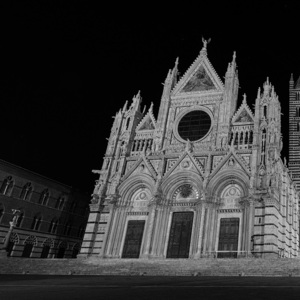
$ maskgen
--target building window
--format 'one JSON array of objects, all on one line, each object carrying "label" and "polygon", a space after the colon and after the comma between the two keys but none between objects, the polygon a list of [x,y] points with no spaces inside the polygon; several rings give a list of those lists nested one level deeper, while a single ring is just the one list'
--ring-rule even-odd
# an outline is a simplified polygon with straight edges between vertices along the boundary
[{"label": "building window", "polygon": [[52,239],[48,238],[43,242],[42,246],[43,246],[41,254],[41,256],[39,257],[44,258],[48,258],[48,257],[50,250],[54,245],[54,241]]},{"label": "building window", "polygon": [[20,227],[22,223],[24,217],[24,213],[22,212],[21,212],[18,217],[17,220],[15,227],[16,225],[16,227]]},{"label": "building window", "polygon": [[55,234],[57,230],[58,224],[58,219],[55,218],[53,219],[52,220],[49,227],[48,232],[51,233]]},{"label": "building window", "polygon": [[33,220],[31,227],[32,230],[39,230],[39,228],[41,224],[42,218],[40,215],[36,215]]},{"label": "building window", "polygon": [[72,226],[72,223],[71,222],[67,222],[64,227],[64,229],[63,234],[66,235],[70,235],[71,230]]},{"label": "building window", "polygon": [[39,204],[43,205],[47,205],[48,200],[49,198],[49,194],[50,196],[48,189],[46,189],[41,193],[39,201]]},{"label": "building window", "polygon": [[29,200],[30,195],[32,191],[32,186],[30,182],[26,183],[22,189],[20,197],[23,200]]},{"label": "building window", "polygon": [[65,254],[65,252],[68,246],[66,242],[61,242],[59,246],[58,247],[58,251],[56,257],[57,258],[63,258]]},{"label": "building window", "polygon": [[66,199],[62,196],[61,196],[57,199],[56,203],[55,208],[58,208],[56,209],[62,210],[64,206],[65,200]]},{"label": "building window", "polygon": [[23,250],[22,257],[30,257],[33,249],[34,248],[32,247],[37,245],[37,240],[35,236],[29,236],[24,242],[24,248]]},{"label": "building window", "polygon": [[13,181],[11,176],[9,176],[3,181],[0,191],[0,193],[4,195],[10,196],[13,188]]}]

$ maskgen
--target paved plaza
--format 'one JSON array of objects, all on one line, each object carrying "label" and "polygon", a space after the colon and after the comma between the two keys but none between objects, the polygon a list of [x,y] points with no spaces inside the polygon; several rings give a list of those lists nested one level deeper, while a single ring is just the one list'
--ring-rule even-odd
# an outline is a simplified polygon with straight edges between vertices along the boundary
[{"label": "paved plaza", "polygon": [[162,299],[166,300],[171,299],[220,299],[224,300],[229,299],[253,299],[257,300],[262,299],[299,299],[300,295],[300,277],[154,277],[142,276],[138,277],[128,276],[70,276],[36,275],[0,275],[0,299],[10,300],[15,299],[29,300],[41,299],[45,300],[76,299],[140,299],[153,299],[157,300]]}]

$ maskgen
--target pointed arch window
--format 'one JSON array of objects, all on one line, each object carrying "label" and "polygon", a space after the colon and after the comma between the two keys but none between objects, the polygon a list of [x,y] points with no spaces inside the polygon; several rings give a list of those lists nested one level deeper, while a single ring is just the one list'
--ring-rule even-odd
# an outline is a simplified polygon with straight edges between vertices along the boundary
[{"label": "pointed arch window", "polygon": [[24,218],[24,212],[21,212],[18,217],[17,220],[15,227],[16,226],[17,227],[21,227],[22,222]]},{"label": "pointed arch window", "polygon": [[8,176],[3,182],[0,190],[0,193],[4,195],[10,196],[13,188],[13,181],[12,176]]},{"label": "pointed arch window", "polygon": [[63,234],[66,235],[70,235],[71,230],[72,226],[72,222],[70,221],[65,224]]},{"label": "pointed arch window", "polygon": [[31,226],[31,229],[34,230],[39,230],[42,220],[42,218],[40,214],[37,214],[33,219]]},{"label": "pointed arch window", "polygon": [[64,196],[60,196],[57,200],[56,203],[55,208],[61,210],[63,209],[65,202],[65,198]]},{"label": "pointed arch window", "polygon": [[57,218],[53,218],[51,222],[49,227],[48,232],[51,233],[55,234],[57,232],[58,222],[59,222]]},{"label": "pointed arch window", "polygon": [[265,106],[267,105],[263,106],[263,114],[266,119],[267,117],[267,106]]},{"label": "pointed arch window", "polygon": [[47,205],[47,204],[50,194],[48,189],[46,189],[41,193],[39,201],[39,204],[43,205]]},{"label": "pointed arch window", "polygon": [[24,246],[23,250],[22,257],[30,257],[34,246],[37,246],[37,240],[35,236],[29,236],[24,242]]},{"label": "pointed arch window", "polygon": [[26,183],[23,187],[20,195],[20,198],[23,200],[29,200],[30,194],[31,196],[32,188],[32,184],[30,182]]}]

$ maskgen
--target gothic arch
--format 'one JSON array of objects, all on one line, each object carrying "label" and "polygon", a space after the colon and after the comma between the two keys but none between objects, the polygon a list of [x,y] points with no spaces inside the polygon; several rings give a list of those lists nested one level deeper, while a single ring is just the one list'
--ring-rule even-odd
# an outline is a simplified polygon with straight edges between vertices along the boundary
[{"label": "gothic arch", "polygon": [[[10,242],[13,242],[15,244],[19,244],[20,239],[18,234],[16,232],[12,232],[10,238]],[[4,243],[6,239],[4,236],[3,240],[3,244]]]},{"label": "gothic arch", "polygon": [[24,245],[29,244],[33,244],[31,245],[37,246],[38,242],[36,236],[31,235],[27,237],[24,241]]},{"label": "gothic arch", "polygon": [[210,195],[214,195],[218,197],[220,197],[222,192],[226,186],[232,183],[234,183],[240,186],[242,190],[242,192],[244,196],[248,195],[249,181],[249,179],[247,175],[243,172],[239,170],[225,170],[220,172],[213,178],[208,182],[207,189]]},{"label": "gothic arch", "polygon": [[170,199],[171,199],[176,189],[185,184],[189,184],[198,190],[199,193],[201,193],[203,189],[202,179],[200,175],[194,172],[190,171],[184,171],[186,172],[175,173],[173,174],[163,181],[162,185],[162,189],[164,193],[165,198]]},{"label": "gothic arch", "polygon": [[42,246],[48,246],[52,248],[54,247],[54,239],[48,238],[47,238],[42,242]]},{"label": "gothic arch", "polygon": [[119,201],[123,204],[129,204],[133,196],[139,189],[144,188],[149,190],[150,192],[154,190],[155,183],[153,179],[150,175],[144,174],[138,174],[140,175],[133,176],[131,177],[120,185],[119,192],[121,196],[122,194],[122,199]]}]

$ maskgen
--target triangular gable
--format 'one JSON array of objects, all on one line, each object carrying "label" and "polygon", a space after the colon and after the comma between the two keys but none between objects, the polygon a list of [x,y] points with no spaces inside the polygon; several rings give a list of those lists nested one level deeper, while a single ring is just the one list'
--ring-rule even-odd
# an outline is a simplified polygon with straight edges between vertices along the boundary
[{"label": "triangular gable", "polygon": [[136,131],[150,131],[155,129],[155,126],[156,122],[155,118],[153,114],[153,104],[151,104],[151,105],[148,112],[147,113],[142,119],[138,125],[136,129]]},{"label": "triangular gable", "polygon": [[201,51],[200,54],[193,63],[176,85],[173,91],[173,95],[177,94],[190,93],[197,93],[213,91],[222,92],[224,88],[224,86],[221,80],[214,69],[206,55],[206,51]]},{"label": "triangular gable", "polygon": [[149,130],[154,130],[155,128],[155,126],[150,116],[147,116],[147,117],[143,122],[139,128],[138,130],[140,131]]},{"label": "triangular gable", "polygon": [[183,171],[193,171],[197,173],[203,178],[204,174],[204,171],[202,167],[196,159],[190,153],[186,151],[180,156],[175,164],[165,173],[164,178],[165,178],[178,171],[182,172]]},{"label": "triangular gable", "polygon": [[250,170],[246,163],[234,152],[230,151],[227,155],[223,157],[223,158],[213,170],[211,174],[210,173],[210,177],[212,177],[216,174],[222,170],[227,169],[240,169],[244,171],[249,177],[250,175]]},{"label": "triangular gable", "polygon": [[136,161],[135,165],[129,170],[127,174],[126,173],[122,179],[123,180],[127,179],[131,176],[134,175],[143,174],[147,174],[154,178],[154,180],[157,176],[157,174],[155,170],[151,164],[146,158],[143,154],[138,161]]},{"label": "triangular gable", "polygon": [[235,114],[234,115],[232,119],[232,123],[253,123],[254,121],[254,116],[251,110],[247,104],[246,101],[246,97],[244,94],[244,98],[242,104]]}]

